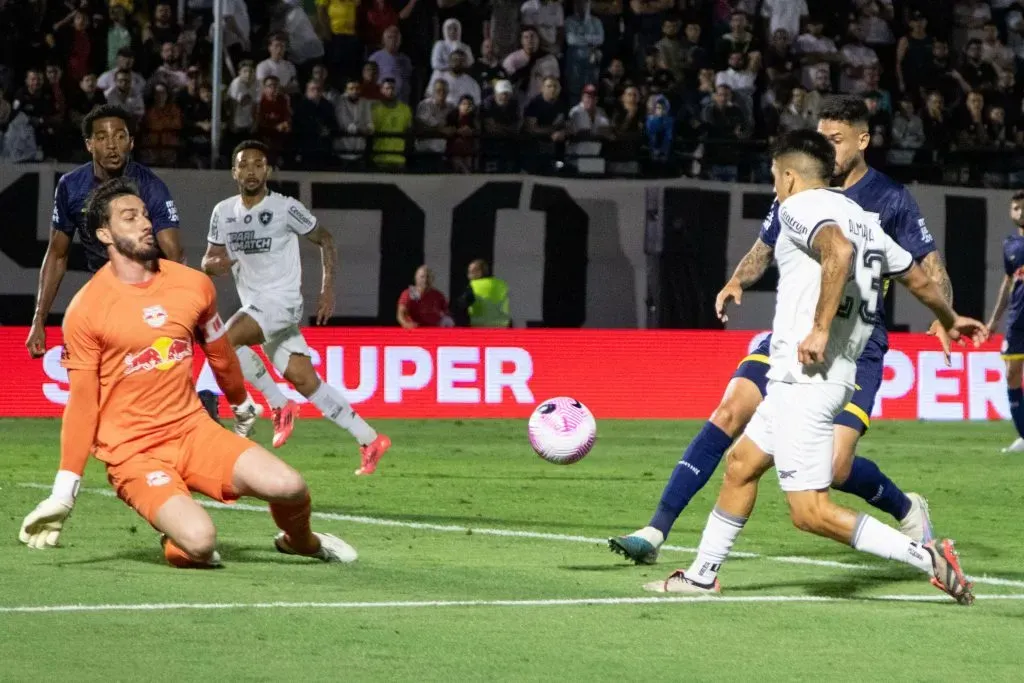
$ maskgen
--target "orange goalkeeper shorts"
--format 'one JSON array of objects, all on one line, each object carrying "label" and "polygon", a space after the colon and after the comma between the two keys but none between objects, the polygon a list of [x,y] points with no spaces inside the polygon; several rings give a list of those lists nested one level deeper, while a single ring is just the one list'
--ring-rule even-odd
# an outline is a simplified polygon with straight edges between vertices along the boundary
[{"label": "orange goalkeeper shorts", "polygon": [[108,479],[119,497],[152,525],[159,510],[172,497],[197,492],[221,502],[230,503],[239,498],[232,484],[234,466],[240,455],[256,444],[217,424],[204,413],[178,435],[167,440],[151,445],[115,465],[107,465]]}]

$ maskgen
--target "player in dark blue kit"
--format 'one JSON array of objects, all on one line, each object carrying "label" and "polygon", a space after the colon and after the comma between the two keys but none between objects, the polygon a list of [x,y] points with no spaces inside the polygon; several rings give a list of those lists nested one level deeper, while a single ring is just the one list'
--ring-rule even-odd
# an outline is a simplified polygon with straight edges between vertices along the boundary
[{"label": "player in dark blue kit", "polygon": [[1018,191],[1013,195],[1010,205],[1010,216],[1017,233],[1006,236],[1003,245],[1004,276],[988,326],[990,330],[996,329],[1005,312],[1007,316],[1002,353],[1006,366],[1007,390],[1011,416],[1019,437],[1002,452],[1024,452],[1024,402],[1022,398],[1022,370],[1024,366],[1024,191]]},{"label": "player in dark blue kit", "polygon": [[[82,121],[82,132],[86,147],[93,160],[60,177],[55,194],[50,239],[41,267],[34,317],[26,345],[32,358],[42,357],[46,351],[45,325],[54,300],[67,269],[69,250],[76,231],[85,250],[88,270],[94,273],[107,263],[107,249],[85,230],[85,216],[82,211],[87,197],[94,187],[114,177],[125,177],[134,181],[146,206],[156,240],[164,258],[184,263],[184,254],[180,243],[178,212],[166,184],[151,170],[129,159],[134,143],[131,129],[132,115],[121,107],[105,105],[94,108]],[[210,392],[201,392],[201,399],[212,415],[216,416],[216,396]]]},{"label": "player in dark blue kit", "polygon": [[[650,523],[629,535],[609,538],[609,548],[639,564],[652,564],[676,519],[692,498],[705,485],[732,442],[743,431],[766,393],[770,336],[751,354],[744,358],[725,391],[721,403],[687,449],[672,474]],[[818,129],[836,148],[836,166],[832,184],[870,213],[876,214],[884,231],[912,255],[930,277],[937,282],[948,303],[952,301],[952,288],[944,266],[914,199],[904,187],[866,165],[863,154],[869,143],[867,108],[860,97],[832,97],[822,107]],[[882,380],[884,355],[888,349],[882,302],[888,283],[879,283],[878,324],[858,363],[857,389],[850,403],[835,421],[834,489],[854,494],[898,520],[902,532],[921,541],[931,541],[932,532],[926,500],[918,494],[905,494],[868,459],[855,455],[856,442],[868,429],[875,397]],[[757,282],[771,263],[779,229],[775,203],[765,219],[759,237],[716,299],[716,310],[724,323],[726,306],[732,299],[739,305],[743,290]],[[761,474],[754,465],[730,458],[726,475],[755,483]],[[948,357],[950,341],[939,325],[933,323],[930,333],[938,336]]]}]

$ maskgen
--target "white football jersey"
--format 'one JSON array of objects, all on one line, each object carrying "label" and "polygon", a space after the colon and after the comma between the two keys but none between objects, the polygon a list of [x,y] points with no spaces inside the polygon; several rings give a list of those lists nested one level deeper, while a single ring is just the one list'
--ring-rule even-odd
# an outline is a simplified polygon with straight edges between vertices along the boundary
[{"label": "white football jersey", "polygon": [[249,306],[257,296],[268,296],[280,303],[290,306],[302,306],[301,281],[301,267],[298,237],[309,233],[317,227],[317,220],[298,200],[273,192],[268,192],[264,199],[250,209],[246,209],[239,194],[220,202],[212,212],[208,237],[209,243],[225,246],[231,259],[237,261],[232,270],[242,304]]},{"label": "white football jersey", "polygon": [[[884,232],[877,220],[858,205],[838,192],[822,188],[804,191],[790,197],[779,206],[780,235],[775,248],[779,277],[771,346],[769,379],[785,382],[815,382],[836,383],[854,387],[857,361],[872,332],[883,279],[904,273],[913,265],[913,258]],[[831,325],[824,363],[821,367],[806,369],[798,360],[797,347],[812,329],[821,283],[821,266],[811,246],[818,229],[825,224],[837,224],[855,248],[854,259],[839,309]]]}]

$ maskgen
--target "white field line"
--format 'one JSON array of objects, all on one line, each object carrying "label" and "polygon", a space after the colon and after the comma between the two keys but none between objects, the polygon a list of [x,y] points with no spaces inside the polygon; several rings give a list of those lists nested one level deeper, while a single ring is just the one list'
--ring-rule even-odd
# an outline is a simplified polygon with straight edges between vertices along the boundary
[{"label": "white field line", "polygon": [[[289,609],[327,609],[342,610],[387,608],[391,609],[473,607],[549,607],[572,606],[647,605],[696,603],[805,603],[906,602],[945,602],[951,599],[940,595],[888,595],[847,598],[820,596],[780,596],[707,596],[655,598],[647,597],[561,599],[421,601],[355,602],[267,602],[245,603],[152,603],[130,604],[80,604],[25,606],[0,606],[0,614],[15,613],[120,612],[190,610]],[[1007,594],[1003,595],[978,595],[979,600],[1023,600],[1024,594]]]},{"label": "white field line", "polygon": [[[369,525],[463,534],[597,544],[605,544],[608,539],[518,530],[469,527],[454,525],[444,525],[314,511],[311,517],[318,519]],[[889,566],[858,564],[796,556],[776,556],[745,552],[731,552],[731,558],[761,559],[775,562],[862,571],[886,570]],[[210,500],[199,500],[200,504],[207,508],[238,511],[268,513],[268,509],[264,506],[241,503],[228,505]],[[997,586],[1024,588],[1024,581],[984,576],[968,576],[973,583]],[[83,488],[82,492],[101,495],[107,497],[115,497],[114,491],[107,489]],[[696,554],[696,549],[682,546],[664,545],[663,550]],[[21,487],[50,490],[52,485],[34,483],[20,483]]]}]

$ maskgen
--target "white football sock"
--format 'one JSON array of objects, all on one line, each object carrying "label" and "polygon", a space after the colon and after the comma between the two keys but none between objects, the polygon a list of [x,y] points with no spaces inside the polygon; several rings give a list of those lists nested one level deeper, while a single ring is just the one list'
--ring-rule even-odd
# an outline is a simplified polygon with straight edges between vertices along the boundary
[{"label": "white football sock", "polygon": [[239,346],[235,350],[240,363],[243,375],[264,397],[272,409],[279,409],[287,403],[287,399],[274,380],[261,358],[249,346]]},{"label": "white football sock", "polygon": [[701,538],[697,556],[685,574],[688,579],[702,585],[710,585],[714,583],[721,565],[727,558],[735,541],[747,520],[721,511],[716,507],[710,514]]},{"label": "white football sock", "polygon": [[896,560],[910,565],[930,574],[933,570],[931,555],[920,543],[908,537],[868,515],[861,513],[858,517],[850,545],[856,549],[882,558]]},{"label": "white football sock", "polygon": [[363,446],[370,444],[378,437],[376,431],[365,422],[352,408],[342,394],[322,380],[319,386],[308,398],[322,413],[326,417],[349,432]]}]

